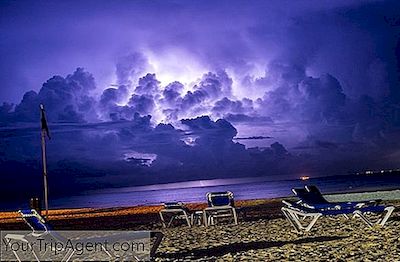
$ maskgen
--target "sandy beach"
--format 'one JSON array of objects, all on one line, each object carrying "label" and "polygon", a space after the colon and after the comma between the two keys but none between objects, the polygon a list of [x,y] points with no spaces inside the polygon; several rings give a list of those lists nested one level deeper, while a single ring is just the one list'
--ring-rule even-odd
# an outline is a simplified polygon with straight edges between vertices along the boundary
[{"label": "sandy beach", "polygon": [[[385,205],[394,205],[396,210],[385,227],[368,228],[361,220],[356,218],[346,219],[340,216],[320,218],[311,232],[300,234],[295,233],[280,211],[281,199],[267,199],[238,201],[237,206],[239,210],[239,225],[234,225],[226,221],[210,227],[196,226],[190,228],[182,223],[170,228],[163,228],[157,215],[162,206],[142,206],[126,208],[50,210],[50,222],[56,230],[75,229],[119,229],[142,230],[161,230],[165,235],[157,254],[156,261],[330,261],[400,261],[400,190],[377,192],[342,194],[328,196],[329,199],[348,201],[358,199],[382,198]],[[28,229],[17,216],[16,212],[2,212],[0,216],[0,228],[4,230],[9,229]],[[204,203],[187,205],[191,210],[200,210],[206,207]]]}]

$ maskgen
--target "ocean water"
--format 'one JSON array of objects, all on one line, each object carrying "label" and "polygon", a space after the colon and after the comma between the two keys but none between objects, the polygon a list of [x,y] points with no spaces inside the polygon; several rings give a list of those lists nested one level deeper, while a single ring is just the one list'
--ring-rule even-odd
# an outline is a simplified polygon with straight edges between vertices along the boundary
[{"label": "ocean water", "polygon": [[301,187],[308,184],[318,186],[324,194],[354,192],[385,190],[400,189],[400,175],[394,175],[364,176],[351,175],[337,176],[314,178],[304,181],[297,179],[290,180],[270,181],[266,178],[230,179],[206,180],[156,185],[135,187],[129,187],[82,192],[82,194],[74,196],[70,196],[57,199],[51,199],[50,204],[50,208],[74,208],[89,207],[98,208],[121,207],[143,205],[158,205],[164,202],[177,201],[188,202],[206,202],[205,196],[206,192],[233,191],[236,200],[268,198],[284,197],[292,195],[291,188],[296,187]]}]

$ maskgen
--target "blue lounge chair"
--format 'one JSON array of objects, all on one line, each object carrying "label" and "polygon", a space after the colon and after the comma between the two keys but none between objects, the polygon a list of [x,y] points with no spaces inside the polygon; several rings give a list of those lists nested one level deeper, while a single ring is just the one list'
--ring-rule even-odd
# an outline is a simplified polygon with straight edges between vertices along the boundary
[{"label": "blue lounge chair", "polygon": [[[282,201],[286,206],[281,209],[287,219],[297,232],[306,231],[310,231],[320,216],[328,216],[343,215],[347,218],[351,214],[362,219],[369,227],[376,225],[384,226],[387,221],[394,210],[393,206],[386,207],[381,205],[378,205],[376,201],[360,202],[328,202],[316,188],[309,187],[304,189],[292,189],[293,192],[300,200],[296,202]],[[372,213],[382,214],[386,212],[387,213],[374,223],[365,215]],[[302,224],[304,220],[310,216],[311,220],[306,226]]]},{"label": "blue lounge chair", "polygon": [[[40,239],[44,240],[49,239],[53,242],[55,240],[66,244],[67,239],[56,231],[54,231],[49,223],[35,210],[31,209],[32,210],[22,210],[18,211],[25,223],[31,228],[32,232],[26,235],[9,234],[4,237],[11,240],[21,241],[27,243],[34,256],[37,261],[40,261],[38,254],[35,251],[30,244],[34,241]],[[150,231],[150,238],[156,238],[152,246],[150,252],[150,257],[154,257],[157,249],[161,242],[163,237],[162,233],[158,231]],[[67,249],[65,254],[61,261],[68,261],[72,258],[76,251],[75,249]],[[89,238],[76,240],[80,242],[85,241],[93,241],[104,240],[104,237],[93,237]],[[115,259],[104,246],[101,246],[102,250],[111,258],[109,259]],[[18,261],[22,261],[21,260],[17,253],[13,250],[12,250],[14,254]],[[127,236],[122,230],[121,235]]]},{"label": "blue lounge chair", "polygon": [[50,232],[51,231],[51,227],[45,220],[35,209],[30,209],[32,210],[19,210],[18,212],[27,225],[32,229],[32,233],[30,233],[34,236],[40,236]]},{"label": "blue lounge chair", "polygon": [[354,207],[358,208],[368,206],[378,206],[381,201],[381,199],[367,201],[349,202],[330,202],[326,200],[320,191],[316,186],[312,185],[307,185],[304,187],[307,192],[309,200],[317,202],[316,204],[320,203],[324,204],[329,205],[339,206],[343,208]]},{"label": "blue lounge chair", "polygon": [[[304,188],[296,188],[292,189],[292,193],[300,199],[295,203],[306,207],[309,207],[323,209],[338,209],[343,208],[360,207],[364,205],[366,203],[362,202],[358,203],[359,202],[330,202],[325,199],[322,195],[319,190],[312,187],[311,191],[307,190],[307,186]],[[286,204],[286,200],[282,201]]]},{"label": "blue lounge chair", "polygon": [[[28,234],[24,235],[16,234],[6,234],[5,239],[9,240],[13,240],[20,241],[27,244],[30,248],[30,250],[37,261],[40,261],[39,255],[35,251],[32,247],[31,243],[33,243],[38,239],[42,239],[42,241],[51,238],[57,241],[65,243],[65,238],[59,235],[57,232],[53,231],[51,227],[46,221],[34,208],[30,210],[19,210],[18,212],[21,216],[25,223],[31,228],[32,232]],[[68,250],[64,256],[60,261],[69,261],[73,255],[72,250]],[[16,251],[12,250],[17,260],[22,261]],[[111,254],[107,254],[111,257]]]},{"label": "blue lounge chair", "polygon": [[224,192],[211,192],[206,194],[207,201],[209,206],[203,210],[203,218],[205,226],[214,225],[215,219],[219,218],[228,217],[233,217],[234,223],[236,224],[238,223],[236,210],[234,204],[234,200],[233,193],[229,191]]},{"label": "blue lounge chair", "polygon": [[[164,227],[169,227],[175,219],[176,220],[184,220],[190,228],[192,223],[189,218],[190,212],[184,205],[182,202],[167,202],[169,203],[164,203],[164,207],[159,213],[162,223]],[[165,220],[168,216],[169,217],[168,222],[167,224]],[[192,220],[193,222],[193,217]]]}]

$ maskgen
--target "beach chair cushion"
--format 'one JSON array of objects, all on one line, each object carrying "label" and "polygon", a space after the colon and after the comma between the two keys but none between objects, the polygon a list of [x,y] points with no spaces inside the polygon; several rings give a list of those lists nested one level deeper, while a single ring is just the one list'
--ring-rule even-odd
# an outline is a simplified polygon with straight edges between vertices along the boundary
[{"label": "beach chair cushion", "polygon": [[164,204],[164,208],[167,209],[182,209],[184,206],[182,202],[167,202],[165,203]]},{"label": "beach chair cushion", "polygon": [[320,204],[329,204],[329,202],[323,197],[321,193],[315,192],[314,191],[310,192],[308,191],[304,188],[294,188],[292,190],[295,195],[304,202],[311,205]]},{"label": "beach chair cushion", "polygon": [[208,206],[210,207],[225,206],[230,206],[234,207],[234,204],[233,193],[229,191],[225,191],[227,192],[213,192],[207,193]]},{"label": "beach chair cushion", "polygon": [[33,210],[20,210],[19,212],[26,223],[30,226],[33,231],[38,232],[45,232],[51,230],[51,228],[49,224],[45,221],[45,219],[38,214],[36,210],[32,209]]},{"label": "beach chair cushion", "polygon": [[381,201],[380,199],[374,200],[365,201],[349,202],[330,202],[326,200],[320,191],[316,186],[312,185],[306,185],[305,188],[309,195],[308,197],[313,199],[314,201],[318,201],[314,204],[322,205],[320,204],[329,204],[337,206],[339,206],[342,208],[360,208],[368,205],[369,206],[374,206],[378,205]]},{"label": "beach chair cushion", "polygon": [[384,212],[386,207],[384,206],[367,206],[360,208],[351,207],[345,208],[335,208],[337,209],[330,208],[332,209],[326,208],[321,208],[305,206],[301,204],[287,201],[281,201],[285,204],[290,208],[306,213],[319,213],[323,215],[330,216],[346,214],[350,214],[357,210],[363,213],[368,213],[366,212],[375,213],[380,213]]}]

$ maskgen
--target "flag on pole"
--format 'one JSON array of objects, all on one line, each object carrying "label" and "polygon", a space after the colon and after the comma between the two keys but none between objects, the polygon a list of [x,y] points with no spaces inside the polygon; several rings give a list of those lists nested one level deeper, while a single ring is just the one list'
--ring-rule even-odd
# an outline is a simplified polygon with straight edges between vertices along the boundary
[{"label": "flag on pole", "polygon": [[50,139],[50,133],[49,131],[47,122],[45,113],[44,106],[43,104],[40,104],[41,116],[41,126],[42,130],[49,139]]}]

